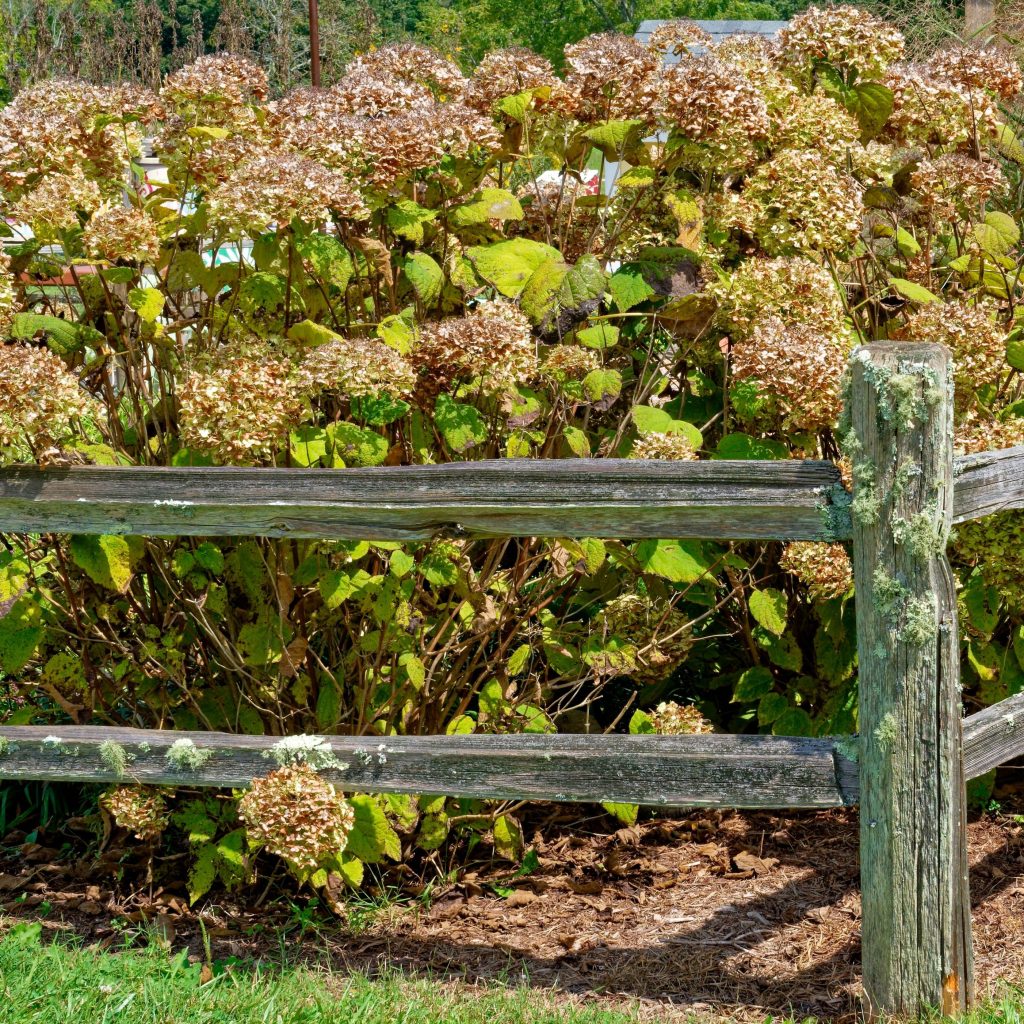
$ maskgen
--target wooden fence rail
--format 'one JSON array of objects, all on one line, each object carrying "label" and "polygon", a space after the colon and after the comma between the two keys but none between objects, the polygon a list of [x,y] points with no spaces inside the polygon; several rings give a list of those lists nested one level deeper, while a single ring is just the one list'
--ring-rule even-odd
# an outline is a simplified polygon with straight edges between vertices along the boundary
[{"label": "wooden fence rail", "polygon": [[[851,496],[831,463],[812,461],[657,463],[622,460],[525,460],[334,471],[200,468],[90,467],[0,469],[0,533],[129,533],[158,536],[284,536],[318,538],[416,540],[444,536],[698,537],[714,540],[852,540],[858,604],[861,737],[480,735],[369,738],[325,737],[333,763],[323,772],[343,790],[451,794],[485,798],[764,808],[821,808],[861,803],[864,984],[871,1009],[909,1013],[928,1005],[957,1013],[972,1001],[972,962],[966,865],[964,781],[1024,753],[1024,693],[962,721],[955,592],[944,546],[952,524],[1024,506],[1024,447],[953,460],[951,446],[952,386],[948,351],[937,345],[879,342],[857,350],[852,358],[849,445],[855,480]],[[275,763],[279,738],[86,726],[0,726],[0,778],[243,787]]]}]

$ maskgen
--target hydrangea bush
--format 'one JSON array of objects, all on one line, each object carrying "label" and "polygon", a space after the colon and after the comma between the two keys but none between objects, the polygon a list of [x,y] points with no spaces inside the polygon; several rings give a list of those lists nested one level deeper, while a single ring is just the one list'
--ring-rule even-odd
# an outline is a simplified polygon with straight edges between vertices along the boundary
[{"label": "hydrangea bush", "polygon": [[[1019,205],[1024,152],[1007,109],[1023,85],[1016,59],[1004,49],[950,49],[923,65],[903,64],[900,33],[865,13],[841,6],[797,15],[779,37],[712,41],[691,23],[664,25],[647,44],[603,34],[567,46],[565,76],[526,50],[493,52],[470,74],[416,43],[361,55],[334,86],[270,98],[262,71],[231,55],[207,56],[168,77],[160,93],[59,81],[28,89],[0,113],[0,203],[11,225],[0,275],[0,464],[240,465],[338,468],[500,458],[836,459],[849,479],[837,425],[851,346],[885,337],[947,343],[956,357],[958,450],[972,452],[1024,442]],[[842,544],[732,545],[670,540],[625,543],[580,539],[384,543],[50,536],[6,539],[0,558],[0,656],[11,722],[87,721],[293,734],[589,730],[839,733],[856,731],[854,608],[849,555]],[[961,589],[968,702],[985,705],[1024,686],[1022,517],[1009,513],[961,528],[952,548]],[[447,834],[446,801],[364,800],[354,816],[366,859],[439,846]],[[288,817],[267,818],[273,792],[316,793],[332,836],[352,830],[351,818],[309,772],[287,767],[246,799],[240,812],[254,843],[279,852],[306,878],[324,858],[285,849]],[[204,880],[240,878],[237,817],[210,799],[191,809],[190,835],[231,841],[205,857]],[[148,136],[169,180],[143,185],[137,160]],[[486,831],[500,812],[461,802],[458,816]],[[505,815],[492,833],[498,849],[515,851],[515,820]],[[128,826],[148,835],[167,817],[149,807]],[[614,191],[596,187],[615,169]]]}]

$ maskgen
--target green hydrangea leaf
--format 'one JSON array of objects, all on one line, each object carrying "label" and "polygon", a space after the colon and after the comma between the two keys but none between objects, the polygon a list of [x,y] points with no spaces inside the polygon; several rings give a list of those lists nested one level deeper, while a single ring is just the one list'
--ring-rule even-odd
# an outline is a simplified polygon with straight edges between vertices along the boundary
[{"label": "green hydrangea leaf", "polygon": [[498,188],[483,188],[473,200],[455,207],[450,212],[451,223],[456,227],[466,227],[475,226],[495,220],[499,221],[520,220],[524,215],[522,207],[518,199],[509,190]]},{"label": "green hydrangea leaf", "polygon": [[599,411],[603,411],[611,407],[621,394],[622,378],[618,370],[607,368],[599,368],[589,372],[582,382],[582,391],[586,401]]},{"label": "green hydrangea leaf", "polygon": [[487,440],[488,432],[487,424],[481,412],[473,406],[455,401],[445,394],[438,396],[434,412],[434,422],[446,445],[451,451],[460,454]]},{"label": "green hydrangea leaf", "polygon": [[735,686],[732,701],[737,702],[759,701],[774,688],[774,677],[768,669],[761,666],[756,666],[742,673]]},{"label": "green hydrangea leaf", "polygon": [[120,593],[125,592],[130,584],[132,573],[131,549],[128,540],[122,536],[88,536],[76,535],[71,538],[70,551],[73,562],[95,583],[107,589]]},{"label": "green hydrangea leaf", "polygon": [[749,598],[750,613],[759,624],[777,636],[781,636],[785,632],[787,621],[787,599],[785,594],[775,589],[753,589]]},{"label": "green hydrangea leaf", "polygon": [[652,540],[640,541],[634,552],[637,561],[643,570],[676,583],[694,583],[706,575],[710,569],[711,565],[698,541]]},{"label": "green hydrangea leaf", "polygon": [[333,454],[342,460],[346,466],[376,466],[384,462],[390,449],[388,439],[375,431],[348,422],[331,424],[327,429],[331,440]]},{"label": "green hydrangea leaf", "polygon": [[551,260],[561,261],[561,254],[551,246],[525,238],[515,238],[490,245],[470,248],[467,253],[476,270],[484,280],[493,285],[506,297],[517,298],[523,290],[530,278],[540,265]]},{"label": "green hydrangea leaf", "polygon": [[435,305],[440,297],[444,284],[444,273],[436,261],[425,252],[414,252],[405,257],[401,264],[402,270],[422,304],[427,307]]},{"label": "green hydrangea leaf", "polygon": [[424,242],[425,226],[435,220],[438,215],[438,211],[426,208],[409,199],[404,199],[387,208],[386,218],[389,228],[399,237],[418,245]]},{"label": "green hydrangea leaf", "polygon": [[388,822],[385,812],[376,798],[365,795],[355,795],[348,798],[353,808],[355,820],[344,852],[366,863],[378,863],[386,857],[396,861],[401,860],[401,844],[397,834]]},{"label": "green hydrangea leaf", "polygon": [[939,298],[930,291],[915,282],[899,278],[890,278],[890,286],[901,296],[913,302],[922,303],[939,302]]}]

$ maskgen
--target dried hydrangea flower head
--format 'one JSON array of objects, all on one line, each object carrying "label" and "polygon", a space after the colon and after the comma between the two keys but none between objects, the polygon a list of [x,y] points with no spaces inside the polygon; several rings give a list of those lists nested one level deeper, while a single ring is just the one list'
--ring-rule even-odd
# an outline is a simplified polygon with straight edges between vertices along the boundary
[{"label": "dried hydrangea flower head", "polygon": [[882,139],[904,145],[920,144],[942,148],[947,151],[960,149],[974,153],[987,141],[995,138],[1003,123],[995,102],[987,92],[938,78],[919,68],[904,66],[890,69],[884,83],[893,93],[893,109],[882,133]]},{"label": "dried hydrangea flower head", "polygon": [[958,215],[965,219],[977,219],[990,197],[1005,193],[1008,183],[999,164],[990,159],[977,159],[964,153],[946,153],[933,159],[923,158],[910,176],[910,184],[920,205],[944,220]]},{"label": "dried hydrangea flower head", "polygon": [[369,178],[379,187],[388,187],[412,174],[435,167],[445,155],[466,159],[500,151],[503,137],[492,119],[458,103],[449,103],[437,106],[428,112],[412,111],[393,117],[374,120],[365,141]]},{"label": "dried hydrangea flower head", "polygon": [[1024,418],[1013,416],[1001,419],[972,410],[956,430],[954,442],[954,450],[957,455],[970,455],[1024,445]]},{"label": "dried hydrangea flower head", "polygon": [[384,393],[398,398],[410,394],[416,382],[416,374],[409,362],[393,349],[376,339],[353,337],[330,341],[311,350],[301,361],[295,371],[293,379],[299,391],[310,396],[334,393],[349,397],[370,396]]},{"label": "dried hydrangea flower head", "polygon": [[844,545],[819,542],[792,542],[787,545],[780,560],[780,567],[797,578],[806,586],[811,597],[816,600],[826,600],[843,596],[849,592],[853,584],[852,564]]},{"label": "dried hydrangea flower head", "polygon": [[467,86],[465,100],[467,104],[482,112],[490,112],[496,101],[531,90],[556,90],[560,85],[549,60],[525,48],[515,47],[492,52],[485,56],[477,66]]},{"label": "dried hydrangea flower head", "polygon": [[661,24],[652,32],[647,41],[648,46],[659,53],[680,56],[689,52],[694,48],[705,48],[711,45],[712,41],[711,35],[694,22],[687,20],[671,20]]},{"label": "dried hydrangea flower head", "polygon": [[17,199],[25,189],[35,185],[37,177],[51,173],[68,173],[76,168],[96,182],[109,194],[123,187],[126,164],[139,153],[142,131],[139,122],[153,117],[158,105],[153,95],[133,88],[93,86],[86,83],[56,80],[40,83],[23,90],[11,103],[0,111],[0,185],[9,200]]},{"label": "dried hydrangea flower head", "polygon": [[282,858],[299,877],[304,877],[318,869],[325,861],[340,854],[345,848],[354,823],[354,809],[314,768],[304,763],[280,768],[252,782],[251,787],[239,801],[238,815],[245,824],[249,841]]},{"label": "dried hydrangea flower head", "polygon": [[432,110],[436,104],[431,90],[425,85],[416,81],[408,81],[374,73],[364,67],[353,67],[328,91],[329,102],[335,105],[339,113],[375,118],[393,116],[407,111],[416,110],[423,112]]},{"label": "dried hydrangea flower head", "polygon": [[0,246],[0,342],[8,337],[18,310],[14,276],[10,269],[10,259]]},{"label": "dried hydrangea flower head", "polygon": [[759,383],[761,393],[776,400],[788,426],[798,430],[817,431],[835,426],[842,408],[842,383],[847,361],[847,346],[838,339],[823,336],[817,328],[802,324],[785,325],[779,317],[769,316],[755,324],[751,333],[735,342],[732,351],[733,377],[738,380],[753,379]]},{"label": "dried hydrangea flower head", "polygon": [[[968,565],[977,567],[986,585],[995,587],[1012,612],[1018,615],[1024,608],[1024,514],[1015,509],[957,525],[953,546],[957,558]],[[1001,419],[979,412],[965,420],[956,431],[954,450],[957,455],[968,455],[1024,445],[1024,419],[1012,416]]]},{"label": "dried hydrangea flower head", "polygon": [[420,375],[420,392],[423,397],[432,397],[456,383],[476,379],[485,390],[493,392],[507,389],[532,377],[537,367],[536,345],[529,321],[515,305],[501,300],[480,302],[463,317],[452,317],[422,325],[417,341],[408,358]]},{"label": "dried hydrangea flower head", "polygon": [[80,215],[91,214],[102,205],[103,199],[100,189],[96,182],[86,177],[78,166],[67,173],[51,174],[43,178],[31,191],[26,193],[11,209],[11,217],[30,226],[36,238],[43,240],[53,240],[59,233],[80,227]]},{"label": "dried hydrangea flower head", "polygon": [[180,109],[209,111],[219,106],[233,107],[262,102],[268,95],[267,76],[261,67],[243,57],[233,54],[221,53],[200,56],[197,60],[167,76],[161,91],[162,98]]},{"label": "dried hydrangea flower head", "polygon": [[1006,330],[997,320],[998,312],[994,304],[969,304],[961,302],[934,302],[919,306],[894,336],[900,339],[940,343],[948,347],[954,356],[955,402],[960,411],[975,404],[979,387],[997,382],[1008,369],[1006,362]]},{"label": "dried hydrangea flower head", "polygon": [[613,654],[609,663],[602,665],[600,660],[590,662],[592,668],[602,670],[625,671],[639,682],[660,682],[685,661],[694,643],[689,620],[669,602],[627,592],[608,602],[600,614],[599,623],[605,635],[618,637],[628,642],[629,648],[621,653],[628,660],[625,665],[617,665]]},{"label": "dried hydrangea flower head", "polygon": [[1024,80],[1019,63],[1010,49],[991,47],[977,49],[960,46],[940,51],[930,58],[925,66],[927,72],[936,78],[973,90],[980,90],[992,93],[1004,100],[1009,100],[1019,95],[1024,87]]},{"label": "dried hydrangea flower head", "polygon": [[191,368],[179,388],[179,419],[182,442],[189,448],[210,452],[226,463],[252,464],[265,460],[286,446],[289,430],[301,423],[304,407],[292,376],[291,363],[269,354],[250,353],[242,346],[220,350],[204,365]]},{"label": "dried hydrangea flower head", "polygon": [[83,232],[82,243],[86,253],[93,258],[115,263],[126,263],[139,264],[154,263],[159,259],[160,241],[155,222],[138,208],[121,206],[104,206],[95,212]]},{"label": "dried hydrangea flower head", "polygon": [[768,139],[769,121],[767,105],[756,87],[715,56],[709,54],[681,62],[664,73],[661,100],[666,118],[675,131],[708,150],[706,161],[708,166],[725,171],[742,169],[750,166],[758,159],[758,143]]},{"label": "dried hydrangea flower head", "polygon": [[590,36],[566,46],[564,51],[568,72],[564,81],[574,97],[577,116],[583,122],[630,118],[653,119],[662,69],[662,56],[633,37],[617,33],[604,33]]},{"label": "dried hydrangea flower head", "polygon": [[[0,347],[0,446],[17,450],[27,447],[37,460],[51,457],[59,452],[60,446],[76,436],[78,422],[82,417],[96,416],[98,409],[87,393],[81,388],[78,378],[70,372],[56,354],[44,348],[15,344]],[[0,327],[4,318],[3,298],[0,294]]]},{"label": "dried hydrangea flower head", "polygon": [[[817,150],[784,150],[762,165],[750,176],[743,194],[745,200],[757,209],[754,231],[765,250],[771,254],[814,251],[845,252],[856,242],[860,233],[864,211],[861,188],[852,177],[833,166],[825,155]],[[780,206],[779,196],[785,196],[785,203]]]},{"label": "dried hydrangea flower head", "polygon": [[836,165],[844,165],[849,150],[858,146],[861,130],[856,118],[846,109],[820,90],[810,94],[795,93],[772,112],[771,140],[773,148],[816,149],[831,155]]},{"label": "dried hydrangea flower head", "polygon": [[407,42],[383,47],[359,56],[348,66],[347,73],[364,71],[377,78],[386,81],[412,82],[427,86],[441,96],[452,98],[459,96],[464,88],[466,80],[457,66],[435,50],[427,46],[412,42]]},{"label": "dried hydrangea flower head", "polygon": [[559,344],[550,348],[540,369],[541,374],[560,384],[569,381],[582,381],[586,375],[600,366],[600,358],[594,350],[574,345]]},{"label": "dried hydrangea flower head", "polygon": [[222,231],[235,234],[261,235],[271,224],[282,228],[296,218],[310,224],[323,223],[329,216],[360,220],[369,215],[361,196],[344,175],[299,154],[260,154],[242,165],[230,179],[211,191],[209,198],[210,222]]},{"label": "dried hydrangea flower head", "polygon": [[681,705],[674,701],[660,703],[650,715],[657,733],[667,735],[692,735],[707,734],[714,731],[712,723],[707,720],[694,705]]},{"label": "dried hydrangea flower head", "polygon": [[698,455],[690,439],[682,435],[652,431],[643,434],[635,440],[629,458],[644,460],[684,461],[697,461]]},{"label": "dried hydrangea flower head", "polygon": [[834,280],[827,269],[804,257],[779,257],[774,259],[754,258],[741,263],[727,278],[712,280],[706,289],[718,302],[716,318],[720,326],[737,337],[749,335],[756,323],[767,315],[777,316],[787,326],[799,323],[817,329],[826,337],[837,337],[844,333],[844,306]]},{"label": "dried hydrangea flower head", "polygon": [[800,14],[795,15],[779,34],[780,43],[786,56],[795,63],[803,64],[822,60],[842,69],[856,69],[862,79],[878,79],[892,63],[900,59],[906,46],[903,36],[894,26],[853,6],[842,5],[828,8],[812,7]]},{"label": "dried hydrangea flower head", "polygon": [[138,785],[113,787],[102,794],[99,801],[101,806],[114,820],[119,827],[131,832],[140,840],[153,840],[160,836],[168,826],[170,821],[165,799],[157,788]]}]

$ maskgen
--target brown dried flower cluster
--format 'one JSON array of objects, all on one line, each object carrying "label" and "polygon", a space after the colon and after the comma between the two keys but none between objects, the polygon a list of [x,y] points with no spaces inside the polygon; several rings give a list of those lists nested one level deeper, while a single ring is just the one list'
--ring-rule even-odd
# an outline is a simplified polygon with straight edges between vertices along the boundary
[{"label": "brown dried flower cluster", "polygon": [[357,67],[350,70],[333,86],[328,90],[327,99],[337,113],[373,118],[390,117],[411,110],[429,111],[435,107],[434,96],[428,87],[417,82],[379,76],[364,68]]},{"label": "brown dried flower cluster", "polygon": [[478,380],[486,390],[499,391],[529,379],[537,369],[537,352],[529,321],[514,305],[500,300],[481,302],[464,316],[424,324],[409,359],[420,375],[420,387],[424,394],[434,395],[460,381]]},{"label": "brown dried flower cluster", "polygon": [[846,109],[822,91],[809,94],[796,93],[790,96],[773,111],[771,136],[773,148],[814,149],[832,156],[833,164],[845,164],[847,151],[857,146],[861,131],[856,118]]},{"label": "brown dried flower cluster", "polygon": [[113,787],[100,796],[100,805],[114,820],[119,827],[131,832],[140,840],[152,840],[162,834],[169,825],[170,819],[164,797],[158,789],[138,785]]},{"label": "brown dried flower cluster", "polygon": [[253,464],[271,456],[286,443],[288,432],[302,420],[303,404],[293,379],[291,363],[269,355],[248,354],[244,349],[217,352],[209,365],[193,368],[185,377],[179,389],[179,419],[182,442],[188,447],[211,452],[227,463]]},{"label": "brown dried flower cluster", "polygon": [[772,316],[760,320],[749,335],[737,340],[732,349],[733,373],[736,379],[753,379],[759,382],[763,393],[774,398],[785,415],[787,423],[795,429],[812,431],[832,427],[838,419],[842,404],[842,381],[847,359],[846,347],[838,339],[825,336],[817,328],[804,324],[785,325],[778,317]]},{"label": "brown dried flower cluster", "polygon": [[231,178],[209,194],[210,221],[224,231],[246,234],[260,234],[272,223],[282,228],[296,218],[311,224],[323,223],[331,215],[347,219],[364,220],[369,214],[360,195],[345,176],[305,157],[294,154],[268,154],[257,156],[243,164]]},{"label": "brown dried flower cluster", "polygon": [[663,77],[662,98],[665,112],[677,130],[691,140],[711,148],[711,165],[725,170],[746,168],[757,159],[758,143],[767,139],[770,127],[767,106],[759,91],[752,83],[714,55],[705,55],[681,62],[668,70]]},{"label": "brown dried flower cluster", "polygon": [[475,69],[466,91],[466,103],[483,112],[489,112],[498,100],[530,90],[555,90],[561,87],[561,81],[555,77],[551,62],[525,48],[514,47],[493,52],[485,56]]},{"label": "brown dried flower cluster", "polygon": [[648,40],[648,45],[656,51],[681,56],[693,47],[703,48],[709,46],[712,41],[711,35],[694,22],[686,20],[670,20],[662,23],[652,32]]},{"label": "brown dried flower cluster", "polygon": [[7,338],[18,311],[14,277],[10,270],[10,258],[0,249],[0,342]]},{"label": "brown dried flower cluster", "polygon": [[777,317],[786,325],[801,324],[816,329],[825,337],[840,337],[844,332],[844,306],[829,270],[804,257],[779,257],[772,259],[750,259],[739,265],[728,279],[710,281],[707,291],[718,301],[717,321],[737,337],[747,336],[762,318],[768,315]]},{"label": "brown dried flower cluster", "polygon": [[[61,444],[75,435],[76,421],[97,411],[93,402],[57,355],[44,348],[15,344],[0,347],[0,446],[17,447],[27,445],[37,459],[57,454]],[[0,293],[0,328],[4,319],[3,297]]]},{"label": "brown dried flower cluster", "polygon": [[123,188],[126,164],[138,154],[143,132],[135,119],[149,120],[159,112],[159,103],[151,93],[129,86],[107,87],[78,82],[56,80],[37,84],[20,92],[12,102],[0,111],[0,187],[9,202],[15,200],[41,176],[51,173],[69,173],[76,168],[98,183],[108,195]]},{"label": "brown dried flower cluster", "polygon": [[167,76],[161,93],[162,97],[180,107],[208,109],[217,105],[238,106],[264,100],[268,94],[267,76],[261,67],[240,56],[222,53],[201,56],[194,62]]},{"label": "brown dried flower cluster", "polygon": [[957,429],[953,448],[958,455],[975,454],[1024,445],[1024,418],[1012,417],[1005,419],[997,419],[988,415],[983,416],[979,414],[967,417]]},{"label": "brown dried flower cluster", "polygon": [[714,731],[712,723],[707,720],[694,705],[681,705],[674,701],[660,703],[651,714],[656,733],[667,735],[692,735],[707,734]]},{"label": "brown dried flower cluster", "polygon": [[450,98],[460,96],[466,81],[457,65],[430,47],[412,42],[407,42],[384,47],[359,56],[349,66],[348,73],[363,71],[384,81],[412,82],[428,86],[436,92]]},{"label": "brown dried flower cluster", "polygon": [[992,97],[982,89],[974,89],[940,79],[914,67],[891,68],[884,83],[894,95],[893,110],[886,124],[881,138],[903,145],[921,144],[942,147],[948,151],[958,149],[975,150],[979,140],[992,139],[1003,123]]},{"label": "brown dried flower cluster", "polygon": [[779,254],[794,251],[846,251],[858,240],[864,212],[861,188],[852,177],[834,167],[820,150],[784,150],[752,173],[743,195],[744,200],[755,208],[753,230],[768,253]]},{"label": "brown dried flower cluster", "polygon": [[956,214],[970,218],[976,217],[990,197],[1005,192],[1008,183],[1000,167],[994,160],[986,159],[979,160],[962,153],[947,153],[932,159],[923,159],[911,175],[910,182],[920,203],[939,217],[948,218]]},{"label": "brown dried flower cluster", "polygon": [[953,47],[938,52],[926,64],[927,71],[933,76],[973,90],[983,90],[994,94],[1004,100],[1009,100],[1020,94],[1024,85],[1024,80],[1019,63],[1010,50],[996,47],[977,48]]},{"label": "brown dried flower cluster", "polygon": [[627,641],[629,647],[601,653],[590,661],[591,667],[602,674],[629,673],[636,681],[649,682],[662,681],[687,658],[694,642],[688,619],[669,602],[654,600],[648,596],[626,593],[608,602],[601,614],[601,623],[606,636],[615,636]]},{"label": "brown dried flower cluster", "polygon": [[780,43],[787,57],[800,63],[823,60],[840,67],[857,69],[862,78],[879,78],[887,67],[902,56],[905,44],[902,34],[893,26],[853,6],[842,5],[828,8],[813,7],[793,17],[788,25],[779,34]]},{"label": "brown dried flower cluster", "polygon": [[683,435],[658,432],[646,432],[634,441],[630,457],[643,460],[690,461],[696,460],[698,456],[691,441]]},{"label": "brown dried flower cluster", "polygon": [[24,195],[11,209],[12,218],[30,225],[36,237],[45,240],[55,237],[57,233],[79,227],[79,213],[91,214],[101,206],[103,199],[98,184],[86,177],[80,168],[76,167],[66,174],[52,174],[45,177],[29,192]]},{"label": "brown dried flower cluster", "polygon": [[159,259],[160,241],[155,222],[142,211],[134,207],[116,206],[104,206],[93,214],[83,233],[83,247],[89,256],[115,263],[154,263]]},{"label": "brown dried flower cluster", "polygon": [[567,45],[564,49],[568,73],[564,82],[573,95],[578,118],[584,122],[631,118],[648,119],[652,117],[658,96],[662,65],[662,55],[632,37],[617,33],[605,33],[587,37],[579,42]]},{"label": "brown dried flower cluster", "polygon": [[541,369],[542,374],[558,383],[563,383],[567,381],[581,381],[586,375],[600,366],[600,359],[594,350],[577,346],[560,344],[552,347],[548,352]]},{"label": "brown dried flower cluster", "polygon": [[297,367],[293,379],[299,391],[311,396],[332,392],[347,396],[367,396],[385,393],[396,397],[408,395],[416,383],[416,372],[399,353],[376,339],[353,337],[331,341],[312,350]]},{"label": "brown dried flower cluster", "polygon": [[955,392],[958,408],[973,404],[979,387],[989,383],[995,383],[1006,369],[1006,329],[997,322],[995,309],[987,305],[970,305],[958,302],[940,303],[923,304],[911,315],[904,327],[897,332],[899,337],[909,340],[933,342],[946,345],[953,352]]},{"label": "brown dried flower cluster", "polygon": [[826,600],[843,596],[849,592],[853,584],[852,566],[847,552],[843,545],[818,542],[792,542],[786,546],[779,563],[782,568],[796,577],[806,586],[811,597],[817,600]]},{"label": "brown dried flower cluster", "polygon": [[282,767],[261,778],[256,778],[239,802],[238,815],[245,824],[250,842],[262,846],[285,861],[293,871],[301,876],[316,870],[329,858],[344,851],[355,820],[352,806],[340,796],[331,784],[319,776],[315,769],[305,764]]}]

